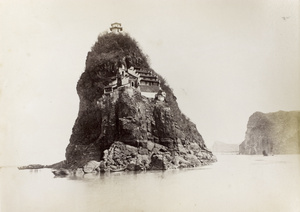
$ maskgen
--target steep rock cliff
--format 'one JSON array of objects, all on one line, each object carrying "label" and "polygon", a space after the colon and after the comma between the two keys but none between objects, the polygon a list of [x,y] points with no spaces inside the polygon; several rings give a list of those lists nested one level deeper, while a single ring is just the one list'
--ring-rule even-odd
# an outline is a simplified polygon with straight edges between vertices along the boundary
[{"label": "steep rock cliff", "polygon": [[[80,98],[79,113],[73,128],[69,144],[66,150],[66,166],[70,168],[77,168],[82,167],[90,161],[100,161],[100,169],[121,169],[125,167],[130,170],[149,169],[164,169],[180,167],[193,167],[216,161],[215,157],[207,148],[195,125],[181,112],[176,102],[176,98],[164,79],[149,67],[147,60],[135,41],[127,34],[106,33],[100,36],[86,59],[86,67],[77,84],[77,92]],[[159,77],[161,90],[166,93],[164,100],[144,97],[139,90],[133,87],[120,87],[109,95],[104,95],[104,87],[109,84],[110,78],[116,75],[120,66],[127,67],[136,67],[148,70]]]},{"label": "steep rock cliff", "polygon": [[240,154],[260,154],[264,151],[269,154],[291,154],[300,153],[300,111],[293,111],[289,112],[279,111],[280,112],[268,113],[255,112],[249,119],[246,132],[245,139],[239,146],[239,150]]}]

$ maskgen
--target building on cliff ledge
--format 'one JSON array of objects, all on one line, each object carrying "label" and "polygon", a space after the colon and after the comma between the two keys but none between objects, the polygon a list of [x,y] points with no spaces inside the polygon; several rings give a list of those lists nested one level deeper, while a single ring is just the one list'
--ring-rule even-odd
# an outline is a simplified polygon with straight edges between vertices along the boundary
[{"label": "building on cliff ledge", "polygon": [[136,68],[136,72],[138,73],[140,77],[140,81],[139,88],[142,95],[149,98],[155,98],[155,96],[160,90],[160,81],[159,81],[157,76],[153,75],[151,71],[145,70],[140,69]]},{"label": "building on cliff ledge", "polygon": [[160,85],[160,81],[159,81],[157,76],[153,75],[151,71],[145,70],[138,68],[131,67],[128,69],[126,69],[123,64],[119,69],[115,77],[111,78],[111,82],[106,86],[104,88],[104,93],[105,95],[109,95],[120,88],[125,87],[131,87],[140,91],[142,95],[148,98],[155,98],[158,92],[161,90]]},{"label": "building on cliff ledge", "polygon": [[114,22],[116,23],[112,23],[110,29],[110,31],[114,33],[118,33],[122,31],[123,29],[121,25],[121,23]]}]

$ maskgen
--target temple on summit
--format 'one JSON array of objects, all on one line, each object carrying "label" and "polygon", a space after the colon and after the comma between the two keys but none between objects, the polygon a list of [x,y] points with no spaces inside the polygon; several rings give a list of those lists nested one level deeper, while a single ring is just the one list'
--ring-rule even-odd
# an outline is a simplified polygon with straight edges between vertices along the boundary
[{"label": "temple on summit", "polygon": [[114,33],[118,33],[124,29],[121,27],[121,23],[114,22],[116,23],[112,23],[110,29],[110,31]]}]

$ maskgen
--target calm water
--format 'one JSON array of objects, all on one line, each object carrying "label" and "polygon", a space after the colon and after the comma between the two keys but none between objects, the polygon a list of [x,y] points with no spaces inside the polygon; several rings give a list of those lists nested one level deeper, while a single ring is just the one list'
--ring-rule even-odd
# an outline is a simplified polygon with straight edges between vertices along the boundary
[{"label": "calm water", "polygon": [[128,172],[92,175],[87,175],[80,177],[55,178],[49,169],[45,169],[37,171],[27,170],[20,171],[15,168],[0,168],[1,198],[0,196],[1,212],[27,212],[34,211],[43,212],[78,211],[82,212],[117,211],[206,211],[235,211],[239,212],[244,211],[255,212],[264,211],[281,212],[300,211],[300,155],[286,155],[265,157],[259,156],[218,155],[219,162],[212,165],[196,169],[147,172],[136,174]]}]

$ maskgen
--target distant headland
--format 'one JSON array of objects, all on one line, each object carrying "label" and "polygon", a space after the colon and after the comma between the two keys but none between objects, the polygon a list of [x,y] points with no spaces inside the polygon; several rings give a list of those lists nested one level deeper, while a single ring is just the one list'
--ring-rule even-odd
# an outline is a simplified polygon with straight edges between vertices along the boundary
[{"label": "distant headland", "polygon": [[266,156],[268,155],[281,154],[300,154],[300,111],[277,111],[279,112],[267,113],[255,112],[249,119],[246,132],[245,139],[239,146],[239,154],[262,154]]}]

